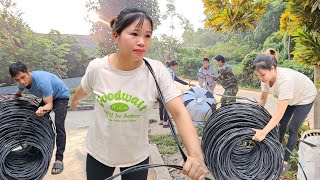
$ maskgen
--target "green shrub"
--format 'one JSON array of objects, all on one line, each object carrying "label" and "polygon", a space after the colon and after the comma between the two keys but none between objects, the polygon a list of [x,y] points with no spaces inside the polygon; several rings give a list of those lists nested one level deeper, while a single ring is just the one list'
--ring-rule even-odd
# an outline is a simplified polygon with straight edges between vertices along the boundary
[{"label": "green shrub", "polygon": [[312,66],[304,65],[303,65],[299,63],[295,60],[292,60],[288,61],[283,61],[283,63],[279,65],[282,67],[284,67],[288,68],[293,69],[302,73],[309,77],[313,82],[314,76],[314,70]]},{"label": "green shrub", "polygon": [[252,51],[252,52],[246,55],[242,61],[239,69],[236,70],[235,73],[237,77],[239,84],[242,87],[246,87],[258,89],[260,88],[260,84],[261,84],[258,78],[254,75],[253,68],[253,61],[254,59],[259,53],[255,51]]}]

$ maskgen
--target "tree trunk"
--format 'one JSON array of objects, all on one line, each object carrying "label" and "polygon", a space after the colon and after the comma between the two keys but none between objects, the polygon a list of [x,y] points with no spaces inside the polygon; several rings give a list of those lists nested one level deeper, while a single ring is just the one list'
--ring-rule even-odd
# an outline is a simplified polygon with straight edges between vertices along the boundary
[{"label": "tree trunk", "polygon": [[313,128],[316,129],[320,129],[320,97],[319,92],[320,86],[318,82],[320,82],[320,66],[315,66],[314,69],[314,82],[318,90],[318,94],[315,100],[314,105],[314,119]]}]

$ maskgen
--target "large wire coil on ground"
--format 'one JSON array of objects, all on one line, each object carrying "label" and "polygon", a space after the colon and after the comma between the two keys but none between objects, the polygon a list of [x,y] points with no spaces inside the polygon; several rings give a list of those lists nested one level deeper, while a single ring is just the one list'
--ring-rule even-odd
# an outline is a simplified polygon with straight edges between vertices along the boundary
[{"label": "large wire coil on ground", "polygon": [[196,127],[197,126],[202,125],[210,116],[215,109],[216,107],[216,101],[212,93],[209,91],[203,88],[199,87],[194,87],[184,92],[182,99],[183,97],[184,104],[186,107]]},{"label": "large wire coil on ground", "polygon": [[42,179],[45,175],[48,169],[54,148],[55,140],[55,133],[52,121],[48,113],[41,117],[36,116],[35,112],[37,108],[38,102],[31,98],[22,97],[16,98],[11,95],[0,96],[0,180],[21,180],[19,179],[27,180]]},{"label": "large wire coil on ground", "polygon": [[274,128],[266,137],[262,142],[256,142],[251,140],[255,133],[251,128],[263,129],[269,121],[271,117],[267,110],[257,104],[247,103],[233,103],[217,109],[208,120],[205,126],[202,138],[202,148],[204,155],[206,164],[209,170],[217,180],[247,180],[251,179],[260,180],[276,180],[280,176],[282,169],[282,153],[283,151],[279,142],[278,127]]}]

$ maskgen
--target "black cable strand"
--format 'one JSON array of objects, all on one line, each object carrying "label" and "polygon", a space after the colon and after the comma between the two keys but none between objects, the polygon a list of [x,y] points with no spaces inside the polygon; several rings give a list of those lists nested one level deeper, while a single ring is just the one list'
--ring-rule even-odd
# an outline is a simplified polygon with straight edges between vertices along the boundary
[{"label": "black cable strand", "polygon": [[120,172],[120,173],[110,177],[109,177],[104,180],[110,180],[114,179],[119,176],[122,175],[123,175],[135,172],[144,170],[150,168],[164,167],[168,167],[173,168],[178,170],[182,170],[183,168],[182,166],[174,165],[155,164],[149,164],[145,165],[140,165],[134,166],[125,170]]},{"label": "black cable strand", "polygon": [[[297,158],[293,156],[294,158],[297,162],[301,169],[304,176],[306,180],[308,180],[308,179],[304,170],[300,162]],[[279,142],[283,147],[285,147],[286,150],[291,154],[293,153],[286,147],[282,144]]]},{"label": "black cable strand", "polygon": [[177,137],[172,120],[168,112],[163,95],[162,91],[159,84],[157,80],[154,72],[150,64],[145,60],[146,66],[147,66],[155,81],[156,87],[159,94],[159,97],[164,106],[164,110],[167,112],[165,113],[167,116],[168,122],[171,132],[172,135],[177,145],[181,155],[182,155],[183,159],[186,163],[187,159],[187,157],[183,150],[182,149],[179,144],[179,141]]},{"label": "black cable strand", "polygon": [[53,151],[55,142],[55,134],[53,128],[53,124],[49,115],[47,114],[41,117],[34,115],[38,105],[36,100],[27,97],[19,98],[15,98],[12,96],[0,96],[0,180],[18,180],[22,179],[26,180],[41,179],[45,176],[49,166]]},{"label": "black cable strand", "polygon": [[283,165],[282,149],[279,142],[278,127],[269,132],[265,139],[261,142],[252,141],[252,137],[256,133],[250,128],[263,129],[270,119],[271,117],[267,110],[257,104],[245,103],[232,103],[217,109],[208,120],[203,132],[202,141],[202,148],[204,155],[206,164],[210,172],[214,175],[215,179],[223,180],[252,179],[258,179],[265,180],[278,179],[282,171]]}]

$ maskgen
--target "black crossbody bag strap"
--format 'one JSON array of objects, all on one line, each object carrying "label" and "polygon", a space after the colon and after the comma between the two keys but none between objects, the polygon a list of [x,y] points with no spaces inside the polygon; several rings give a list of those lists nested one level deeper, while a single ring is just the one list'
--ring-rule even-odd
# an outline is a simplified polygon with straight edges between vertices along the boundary
[{"label": "black crossbody bag strap", "polygon": [[159,96],[160,99],[164,106],[164,110],[168,113],[164,113],[167,114],[167,118],[169,123],[169,125],[172,135],[175,140],[175,141],[178,146],[180,152],[185,162],[186,162],[187,158],[186,154],[184,152],[180,146],[179,143],[179,141],[176,134],[172,120],[168,112],[164,99],[163,94],[161,90],[160,86],[157,80],[154,72],[150,64],[147,60],[144,59],[144,61],[149,70],[153,77],[155,81],[156,86]]}]

